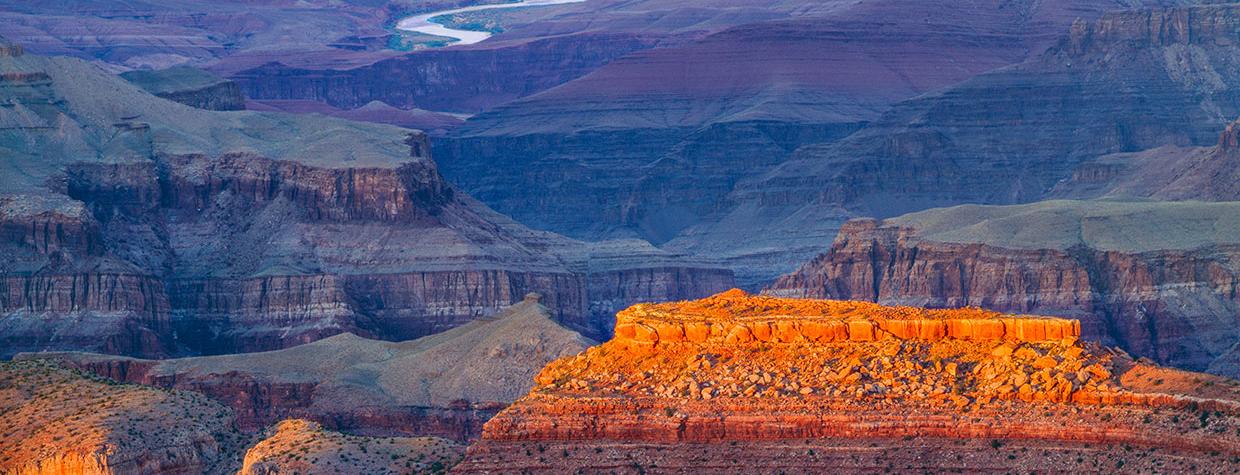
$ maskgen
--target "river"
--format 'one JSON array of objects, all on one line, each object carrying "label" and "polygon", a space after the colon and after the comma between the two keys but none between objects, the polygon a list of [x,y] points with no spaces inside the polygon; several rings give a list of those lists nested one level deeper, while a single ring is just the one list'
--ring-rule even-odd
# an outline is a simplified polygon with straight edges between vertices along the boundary
[{"label": "river", "polygon": [[520,2],[510,3],[479,5],[427,13],[404,18],[397,23],[396,29],[407,31],[452,38],[458,40],[451,45],[465,45],[478,43],[492,36],[491,32],[483,31],[465,30],[450,28],[442,24],[431,21],[432,18],[466,12],[499,9],[506,9],[528,7],[580,3],[587,0],[525,0]]}]

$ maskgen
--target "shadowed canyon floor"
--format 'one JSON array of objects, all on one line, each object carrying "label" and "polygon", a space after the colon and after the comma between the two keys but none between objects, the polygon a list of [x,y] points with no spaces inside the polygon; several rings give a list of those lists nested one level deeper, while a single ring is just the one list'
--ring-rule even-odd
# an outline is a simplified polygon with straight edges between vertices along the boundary
[{"label": "shadowed canyon floor", "polygon": [[705,467],[734,474],[834,468],[845,472],[941,470],[996,472],[1042,468],[1051,460],[1056,470],[1187,471],[1229,473],[1240,467],[1240,385],[1226,378],[1154,367],[1114,350],[1078,341],[1079,324],[1072,320],[1007,315],[981,310],[930,310],[841,301],[810,301],[748,296],[736,290],[698,301],[633,307],[618,314],[616,338],[583,354],[553,362],[538,376],[536,389],[491,420],[456,472],[498,473],[591,471],[689,473]]}]

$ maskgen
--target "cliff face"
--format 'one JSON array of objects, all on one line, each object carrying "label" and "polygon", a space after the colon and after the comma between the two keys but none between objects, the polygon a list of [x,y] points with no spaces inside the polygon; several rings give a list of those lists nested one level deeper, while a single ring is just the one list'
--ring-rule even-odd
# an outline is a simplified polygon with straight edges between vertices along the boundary
[{"label": "cliff face", "polygon": [[[812,243],[834,234],[847,216],[889,217],[923,209],[966,203],[1009,204],[1044,200],[1056,184],[1071,177],[1080,164],[1103,155],[1144,150],[1164,146],[1207,146],[1215,142],[1219,131],[1240,114],[1236,99],[1240,77],[1232,66],[1237,60],[1235,25],[1240,24],[1240,8],[1233,4],[1110,13],[1093,22],[1077,22],[1048,50],[1012,67],[999,68],[946,88],[898,103],[860,131],[838,142],[801,147],[791,158],[759,178],[740,182],[727,200],[732,209],[719,218],[684,233],[671,247],[691,252],[730,248],[733,255],[760,264],[772,254],[782,255],[781,263],[802,262],[815,254]],[[734,230],[736,222],[756,222],[764,232],[757,236]]]},{"label": "cliff face", "polygon": [[977,309],[941,310],[882,306],[871,303],[750,297],[737,290],[698,301],[634,306],[620,313],[616,339],[576,356],[551,362],[540,374],[531,393],[486,423],[482,440],[469,449],[459,473],[585,470],[621,467],[627,472],[709,469],[733,474],[827,469],[853,473],[962,467],[1003,471],[1037,467],[1070,470],[1123,467],[1134,471],[1159,466],[1225,473],[1233,468],[1240,441],[1234,430],[1240,422],[1240,384],[1229,379],[1141,365],[1120,352],[1077,341],[1080,326],[1073,320],[1006,315]]},{"label": "cliff face", "polygon": [[[1238,296],[1240,248],[1227,235],[1210,236],[1210,229],[1231,227],[1236,214],[1230,205],[1051,202],[1046,204],[1006,207],[967,207],[928,211],[886,221],[858,220],[846,224],[830,250],[776,281],[766,292],[777,295],[819,298],[843,298],[898,304],[937,307],[975,306],[1002,311],[1072,316],[1081,320],[1084,337],[1120,347],[1163,364],[1236,376],[1234,349]],[[1053,236],[1083,236],[1080,242],[1071,237],[1059,242],[1040,241],[1035,236]],[[1175,242],[1182,233],[1204,242]],[[949,228],[958,225],[957,235],[939,234]]]},{"label": "cliff face", "polygon": [[0,203],[0,342],[0,355],[39,350],[85,350],[149,356],[255,351],[287,347],[344,332],[395,340],[417,338],[491,315],[530,292],[540,292],[556,320],[599,337],[607,333],[608,309],[640,299],[691,298],[731,286],[730,271],[648,247],[619,246],[603,267],[594,262],[597,246],[527,229],[455,190],[438,174],[426,135],[416,131],[316,117],[204,111],[156,98],[120,79],[74,59],[30,57],[15,46],[1,66],[7,86],[2,92],[14,106],[0,109],[0,122],[14,125],[1,134],[4,193]]},{"label": "cliff face", "polygon": [[34,353],[19,358],[53,358],[67,365],[120,381],[202,393],[234,410],[238,427],[253,431],[288,418],[306,418],[337,430],[374,435],[432,435],[465,442],[478,437],[484,421],[529,390],[539,369],[551,360],[582,351],[595,343],[554,322],[548,309],[539,303],[539,296],[535,295],[489,319],[474,322],[416,340],[394,343],[342,334],[289,349],[262,353],[159,360],[147,360],[83,353]]},{"label": "cliff face", "polygon": [[193,107],[209,110],[245,110],[245,99],[236,83],[216,76],[206,71],[186,66],[179,66],[161,70],[139,70],[122,73],[122,77],[154,95]]},{"label": "cliff face", "polygon": [[0,362],[0,408],[6,416],[0,423],[0,473],[22,475],[82,474],[87,475],[132,474],[225,474],[322,473],[392,471],[441,472],[459,460],[465,447],[458,443],[434,437],[381,437],[340,434],[306,420],[283,420],[259,434],[238,432],[232,411],[196,392],[153,388],[94,377],[41,360]]}]

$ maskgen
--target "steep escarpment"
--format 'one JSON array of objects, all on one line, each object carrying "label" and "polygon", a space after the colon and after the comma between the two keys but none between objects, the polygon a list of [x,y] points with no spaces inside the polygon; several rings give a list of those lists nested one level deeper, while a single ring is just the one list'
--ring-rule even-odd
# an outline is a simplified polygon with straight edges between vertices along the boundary
[{"label": "steep escarpment", "polygon": [[975,306],[1002,311],[1070,316],[1082,320],[1083,337],[1122,347],[1134,355],[1148,357],[1162,364],[1232,376],[1238,374],[1236,349],[1240,250],[1234,236],[1240,213],[1234,203],[1141,203],[1053,201],[1019,206],[966,206],[925,211],[886,220],[856,220],[845,225],[830,249],[777,281],[766,291],[774,295],[865,300],[885,303],[937,307]]},{"label": "steep escarpment", "polygon": [[159,360],[144,360],[95,354],[71,353],[38,353],[19,355],[19,359],[33,358],[48,359],[120,381],[198,392],[234,409],[240,429],[255,430],[289,418],[307,418],[335,430],[374,435],[432,435],[464,442],[479,436],[483,422],[532,388],[534,375],[549,361],[581,352],[595,343],[555,323],[537,295],[532,295],[493,318],[476,321],[424,338],[402,342],[387,342],[343,334],[284,350],[247,354]]},{"label": "steep escarpment", "polygon": [[237,84],[203,70],[186,66],[178,66],[161,70],[139,70],[122,73],[122,77],[154,95],[197,108],[211,110],[245,110],[245,99]]},{"label": "steep escarpment", "polygon": [[221,473],[240,465],[231,458],[240,447],[241,440],[232,428],[232,412],[227,408],[191,392],[170,391],[133,385],[119,385],[112,381],[83,375],[45,362],[0,362],[0,409],[5,415],[0,421],[0,471],[13,474],[86,473]]},{"label": "steep escarpment", "polygon": [[[4,262],[1,266],[0,354],[51,349],[99,351],[148,356],[255,351],[286,347],[345,332],[392,340],[418,338],[485,316],[538,291],[558,321],[599,337],[608,332],[606,309],[641,299],[691,298],[731,286],[731,273],[709,262],[622,243],[593,245],[527,229],[455,190],[439,175],[425,134],[405,129],[308,116],[201,110],[166,101],[78,60],[24,55],[18,47],[0,60],[4,81],[0,168]],[[590,285],[596,279],[614,286]]]},{"label": "steep escarpment", "polygon": [[[864,129],[836,143],[802,147],[788,160],[762,177],[739,183],[728,200],[733,209],[685,234],[669,248],[692,251],[729,250],[737,260],[764,263],[771,254],[782,254],[784,262],[801,262],[815,255],[814,243],[834,234],[846,216],[889,217],[923,209],[967,203],[1010,204],[1043,200],[1057,183],[1072,176],[1079,164],[1099,156],[1169,146],[1206,146],[1214,143],[1220,130],[1239,115],[1236,28],[1240,21],[1240,5],[1225,4],[1111,13],[1094,22],[1076,22],[1052,48],[1018,65],[997,69],[944,89],[898,103]],[[731,225],[737,222],[755,222],[765,231],[757,240]]]},{"label": "steep escarpment", "polygon": [[486,424],[482,440],[471,448],[457,471],[464,473],[500,473],[613,470],[631,473],[711,469],[728,473],[770,473],[832,469],[849,473],[922,470],[1014,471],[1045,467],[1048,461],[1071,470],[1184,470],[1226,474],[1234,469],[1240,450],[1240,382],[1219,377],[1159,368],[1132,360],[1125,353],[1078,341],[1079,324],[1072,320],[1006,315],[984,310],[931,310],[853,302],[751,297],[733,290],[701,301],[631,307],[618,315],[617,338],[582,354],[550,363],[538,377],[536,389]]}]

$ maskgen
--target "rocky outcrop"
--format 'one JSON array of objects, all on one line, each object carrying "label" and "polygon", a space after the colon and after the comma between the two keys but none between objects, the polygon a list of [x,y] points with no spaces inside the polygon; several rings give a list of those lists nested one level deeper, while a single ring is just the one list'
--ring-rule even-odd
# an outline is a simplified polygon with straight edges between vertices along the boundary
[{"label": "rocky outcrop", "polygon": [[463,453],[464,447],[446,440],[428,437],[418,438],[378,438],[349,436],[325,430],[319,424],[303,420],[285,420],[273,427],[268,436],[246,452],[240,475],[264,475],[284,473],[325,474],[339,472],[343,469],[351,472],[368,473],[439,473],[456,464]]},{"label": "rocky outcrop", "polygon": [[1119,347],[1163,364],[1233,376],[1239,374],[1232,358],[1236,327],[1239,248],[1230,234],[1238,212],[1232,204],[1164,203],[1048,202],[1034,205],[1003,207],[964,207],[932,210],[887,220],[855,220],[844,226],[831,249],[774,283],[766,292],[777,295],[819,298],[841,298],[933,307],[976,306],[999,311],[1067,315],[1081,319],[1083,337]]},{"label": "rocky outcrop", "polygon": [[417,340],[395,343],[342,334],[285,350],[251,354],[159,360],[146,360],[82,353],[38,353],[17,355],[21,358],[53,359],[70,366],[120,381],[197,392],[233,409],[238,427],[251,432],[288,418],[306,418],[336,430],[373,435],[430,435],[466,442],[480,435],[483,422],[531,388],[534,376],[548,361],[582,351],[594,343],[552,321],[550,311],[539,303],[540,296],[533,294],[494,318],[470,323]]},{"label": "rocky outcrop", "polygon": [[[1003,335],[1002,339],[978,338],[977,334],[913,334],[874,339],[807,339],[661,338],[673,323],[687,329],[703,323],[738,329],[769,322],[772,327],[811,323],[942,322],[962,328],[978,328],[978,322],[1011,322],[1026,318],[978,310],[931,310],[839,301],[812,301],[750,296],[736,290],[698,301],[637,306],[621,313],[634,326],[648,325],[660,335],[657,345],[622,335],[605,344],[549,364],[537,378],[537,388],[486,424],[482,440],[470,448],[458,473],[588,471],[620,466],[628,470],[679,470],[700,464],[727,473],[797,471],[828,467],[852,473],[884,468],[944,470],[967,458],[972,471],[985,466],[1001,471],[1033,466],[1070,470],[1074,467],[1174,467],[1226,473],[1240,450],[1240,383],[1224,378],[1152,367],[1115,350],[1048,335]],[[1033,326],[1076,329],[1072,320],[1031,319]],[[936,453],[918,462],[899,455],[915,439],[918,453]],[[755,452],[760,448],[779,453],[781,462]],[[1036,461],[1019,452],[1039,452]],[[719,459],[720,453],[746,458]]]},{"label": "rocky outcrop", "polygon": [[0,473],[19,475],[65,474],[141,474],[312,473],[339,473],[341,469],[371,473],[384,470],[440,473],[458,462],[465,447],[458,443],[436,437],[380,437],[342,434],[324,429],[319,423],[302,420],[285,420],[256,435],[237,431],[232,411],[200,394],[121,383],[88,375],[42,360],[0,362],[0,409],[6,416],[0,423]]},{"label": "rocky outcrop", "polygon": [[0,409],[6,414],[0,424],[0,472],[24,475],[67,473],[98,474],[125,473],[221,473],[229,467],[229,453],[238,449],[231,426],[232,414],[228,409],[197,394],[127,385],[90,377],[43,362],[0,362]]}]

